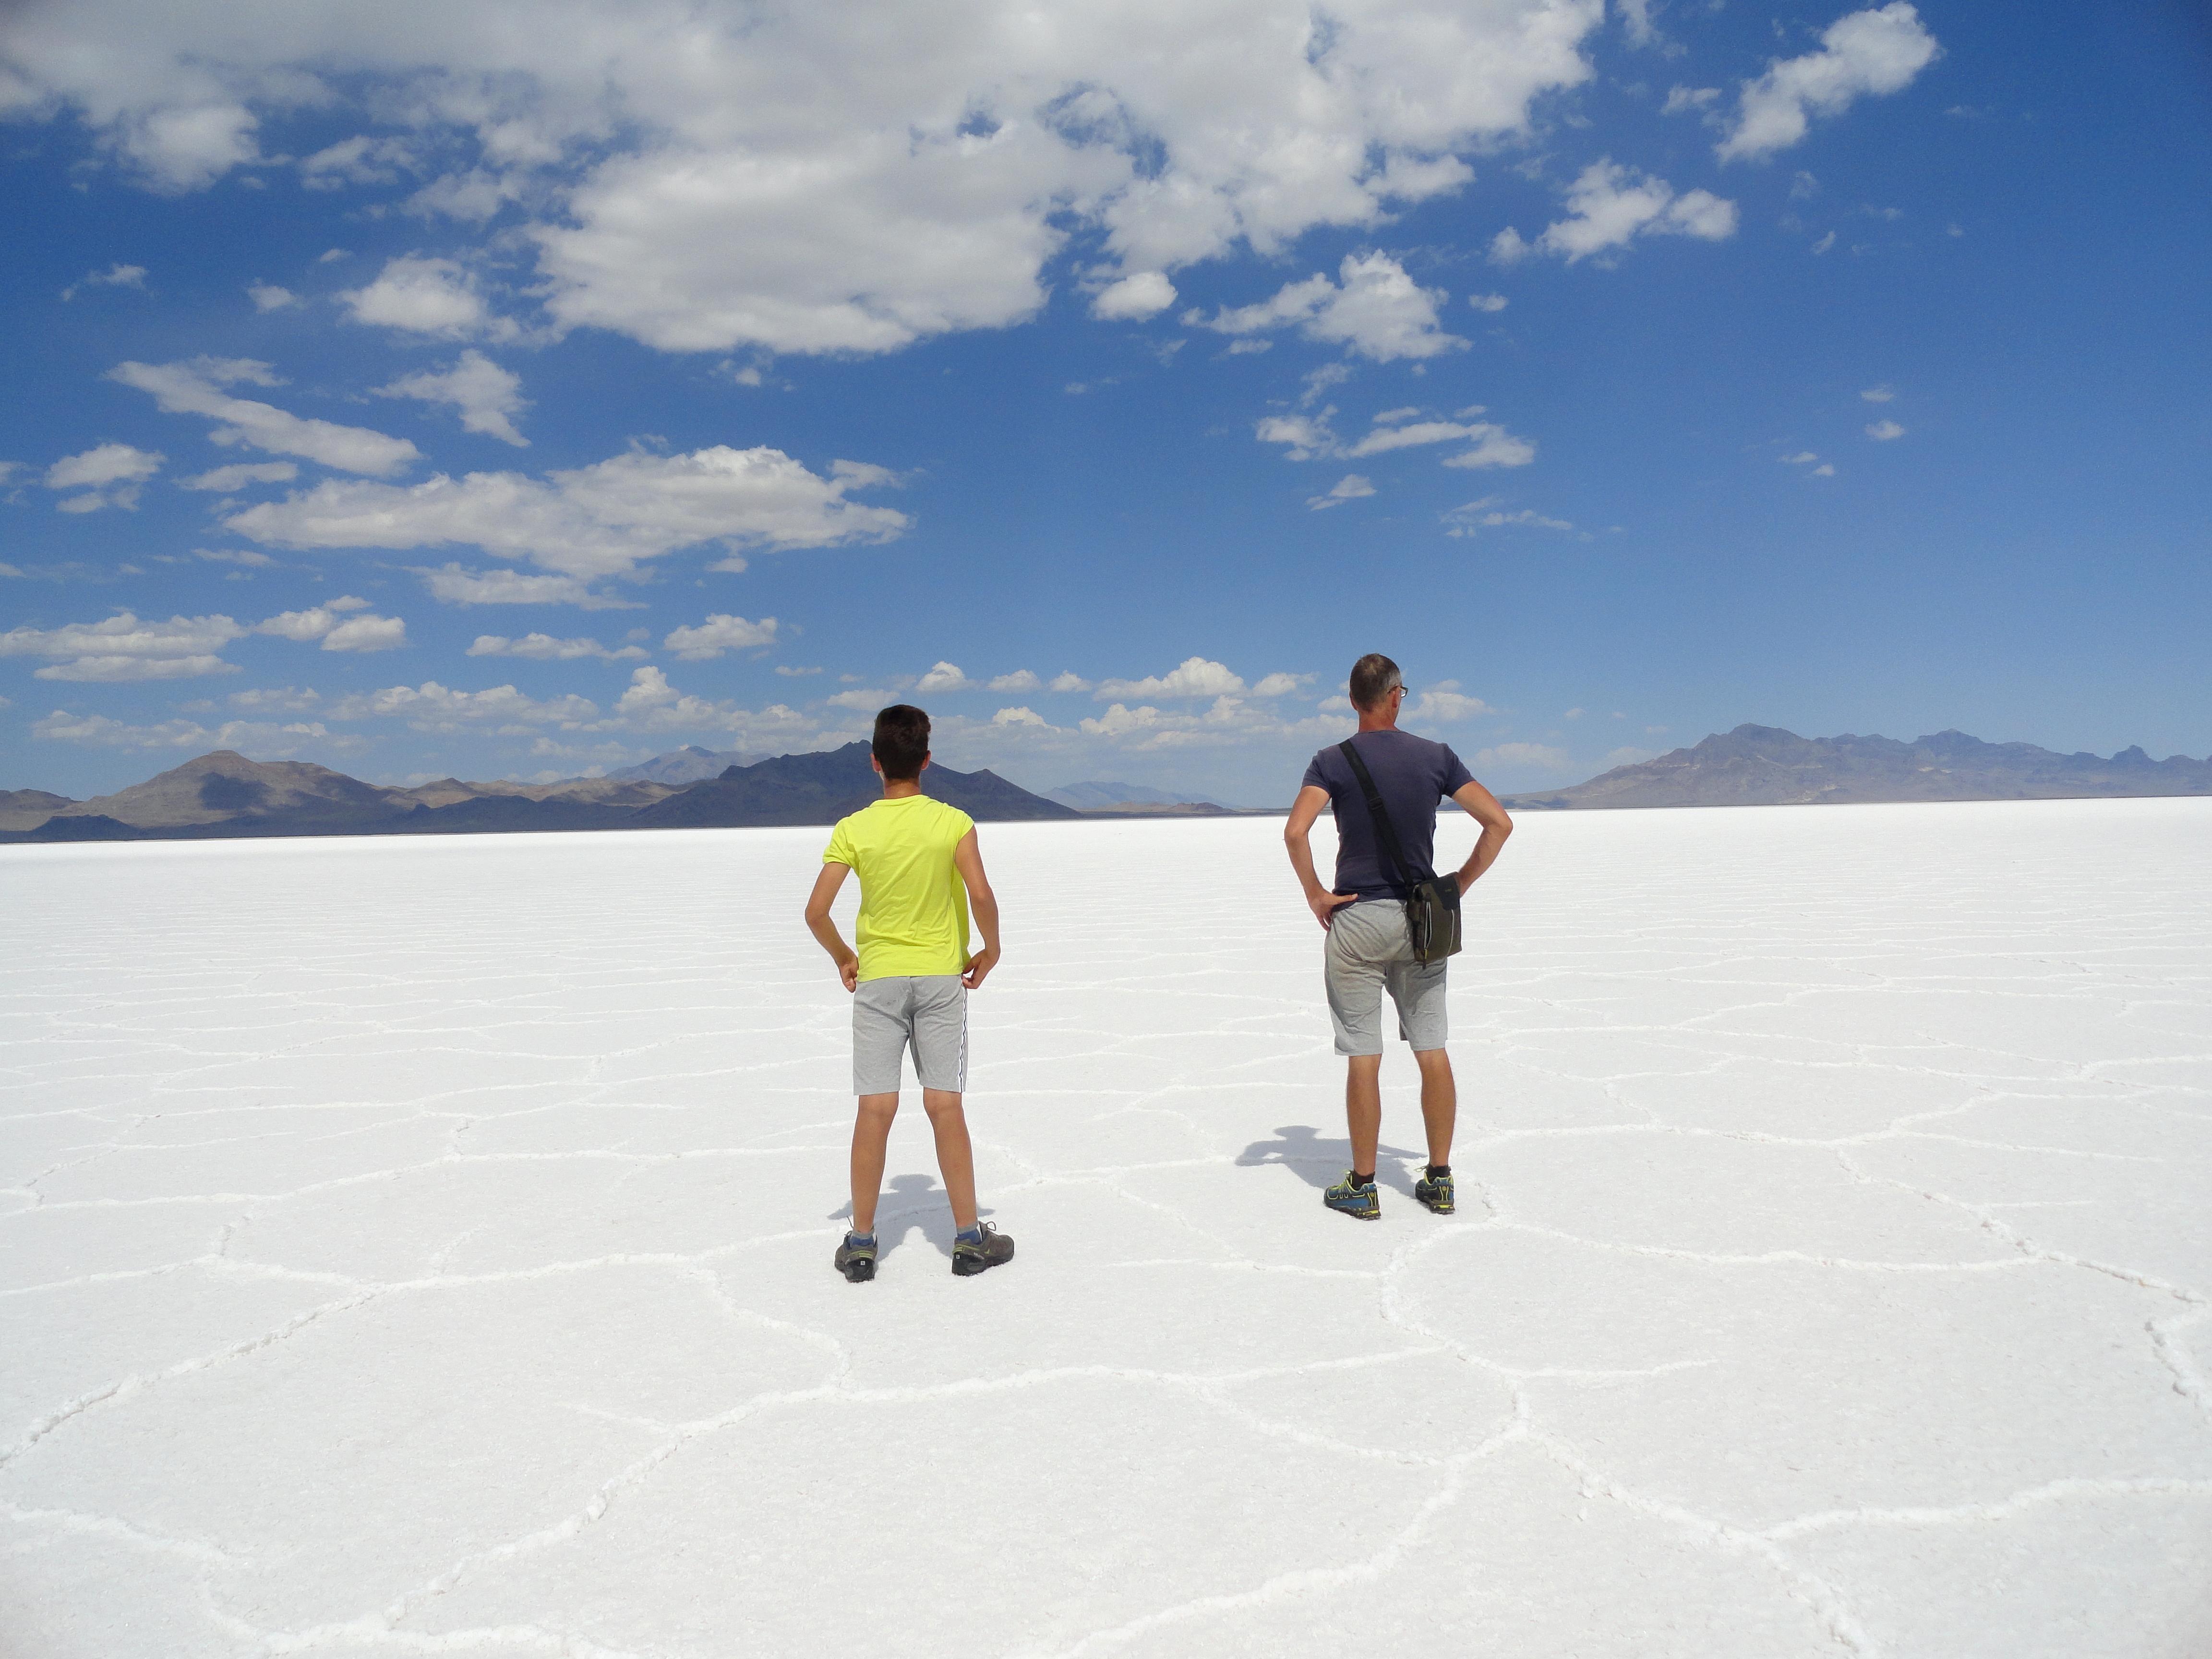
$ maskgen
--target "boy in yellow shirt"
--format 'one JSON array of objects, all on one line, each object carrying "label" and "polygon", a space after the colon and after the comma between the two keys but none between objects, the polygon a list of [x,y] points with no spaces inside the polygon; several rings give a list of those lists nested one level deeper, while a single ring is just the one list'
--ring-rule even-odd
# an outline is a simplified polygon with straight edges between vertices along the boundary
[{"label": "boy in yellow shirt", "polygon": [[[836,823],[805,914],[809,928],[836,963],[846,989],[854,994],[854,1073],[858,1106],[851,1155],[852,1224],[833,1262],[854,1284],[873,1278],[878,1254],[874,1223],[890,1131],[897,1110],[903,1054],[910,1046],[956,1225],[951,1270],[966,1277],[1011,1260],[1014,1241],[977,1218],[972,1154],[963,1109],[967,1057],[965,998],[982,983],[1000,958],[998,908],[981,863],[975,825],[966,813],[921,793],[921,775],[929,763],[930,721],[918,707],[896,705],[878,712],[870,762],[883,781],[884,798]],[[858,953],[846,945],[829,912],[848,872],[859,874],[862,896],[856,927]],[[968,954],[969,905],[984,948]]]}]

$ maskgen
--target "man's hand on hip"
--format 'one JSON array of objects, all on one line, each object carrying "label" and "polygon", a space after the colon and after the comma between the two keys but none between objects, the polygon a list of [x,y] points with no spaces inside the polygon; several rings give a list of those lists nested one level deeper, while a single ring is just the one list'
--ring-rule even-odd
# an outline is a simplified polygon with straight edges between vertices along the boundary
[{"label": "man's hand on hip", "polygon": [[1328,928],[1336,911],[1356,902],[1357,895],[1340,895],[1316,889],[1306,896],[1309,904],[1318,922],[1325,930]]}]

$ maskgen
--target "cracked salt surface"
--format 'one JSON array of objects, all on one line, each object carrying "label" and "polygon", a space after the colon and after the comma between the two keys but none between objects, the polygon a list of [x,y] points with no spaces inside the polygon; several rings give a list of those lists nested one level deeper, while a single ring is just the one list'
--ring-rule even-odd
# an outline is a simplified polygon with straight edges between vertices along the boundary
[{"label": "cracked salt surface", "polygon": [[872,1651],[1030,1658],[1323,1653],[1381,1642],[1559,1659],[2204,1659],[2212,1641],[2212,801],[2163,800],[1531,816],[1471,908],[1473,951],[1452,969],[1462,1213],[1431,1218],[1409,1199],[1419,1125],[1403,1053],[1385,1062],[1385,1220],[1357,1225],[1317,1203],[1346,1157],[1314,935],[1267,820],[986,826],[1011,951],[974,1009],[973,1122],[986,1212],[1022,1241],[1009,1270],[959,1281],[918,1101],[895,1131],[878,1281],[856,1289],[830,1272],[849,1126],[845,999],[798,920],[822,831],[31,847],[0,853],[0,1650],[13,1659],[464,1652],[489,1659]]}]

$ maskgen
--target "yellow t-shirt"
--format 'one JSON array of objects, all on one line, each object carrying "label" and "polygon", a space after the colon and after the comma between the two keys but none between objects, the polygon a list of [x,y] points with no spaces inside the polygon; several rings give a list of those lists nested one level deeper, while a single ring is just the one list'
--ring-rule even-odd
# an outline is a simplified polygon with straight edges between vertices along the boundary
[{"label": "yellow t-shirt", "polygon": [[953,862],[954,850],[975,824],[967,813],[923,794],[880,799],[836,823],[823,861],[847,865],[859,876],[862,896],[856,930],[859,979],[960,974],[968,963],[969,918],[965,889]]}]

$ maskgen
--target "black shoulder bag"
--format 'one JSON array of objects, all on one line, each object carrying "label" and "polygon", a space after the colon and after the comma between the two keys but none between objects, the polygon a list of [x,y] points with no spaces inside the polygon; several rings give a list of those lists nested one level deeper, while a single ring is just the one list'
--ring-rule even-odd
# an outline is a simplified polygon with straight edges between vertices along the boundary
[{"label": "black shoulder bag", "polygon": [[1411,896],[1405,902],[1410,941],[1416,962],[1425,966],[1441,962],[1462,950],[1460,896],[1456,878],[1417,873],[1407,862],[1376,785],[1352,742],[1349,738],[1339,745],[1363,789],[1371,817],[1379,852],[1388,858],[1396,879],[1408,888]]}]

